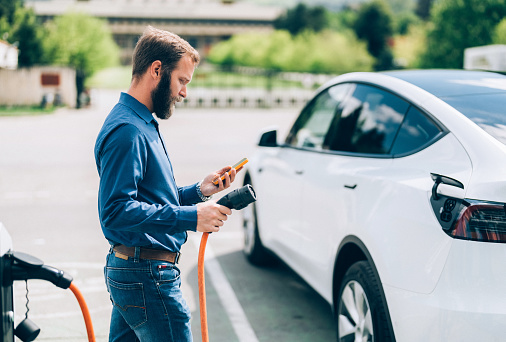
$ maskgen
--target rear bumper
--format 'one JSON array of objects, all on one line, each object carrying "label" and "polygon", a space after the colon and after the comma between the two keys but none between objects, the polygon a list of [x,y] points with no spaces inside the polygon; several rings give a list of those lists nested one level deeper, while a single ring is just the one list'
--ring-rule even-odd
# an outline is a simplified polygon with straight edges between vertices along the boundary
[{"label": "rear bumper", "polygon": [[431,294],[422,294],[384,285],[385,292],[397,341],[465,342],[484,341],[504,341],[504,328],[506,324],[506,244],[498,244],[455,240],[453,244],[443,271],[436,287]]}]

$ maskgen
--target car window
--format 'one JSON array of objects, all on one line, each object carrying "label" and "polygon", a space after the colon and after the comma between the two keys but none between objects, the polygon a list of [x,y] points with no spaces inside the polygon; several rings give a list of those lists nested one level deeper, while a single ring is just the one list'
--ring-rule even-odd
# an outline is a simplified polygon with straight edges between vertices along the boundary
[{"label": "car window", "polygon": [[393,145],[391,153],[395,155],[404,154],[415,151],[432,140],[435,136],[441,132],[441,129],[430,119],[418,109],[414,107],[410,107]]},{"label": "car window", "polygon": [[404,116],[409,106],[407,102],[396,96],[386,91],[371,86],[360,84],[356,84],[352,95],[345,100],[329,131],[329,135],[326,139],[325,144],[329,149],[336,151],[373,154],[389,154],[393,141],[402,122]]},{"label": "car window", "polygon": [[488,133],[501,142],[506,145],[506,117],[505,113],[506,103],[506,93],[501,93],[499,94],[482,94],[478,95],[441,98],[447,103],[458,110]]},{"label": "car window", "polygon": [[340,84],[323,91],[304,109],[296,121],[287,138],[286,143],[294,147],[305,148],[322,149],[323,142],[336,111],[342,101],[350,89],[350,84]]}]

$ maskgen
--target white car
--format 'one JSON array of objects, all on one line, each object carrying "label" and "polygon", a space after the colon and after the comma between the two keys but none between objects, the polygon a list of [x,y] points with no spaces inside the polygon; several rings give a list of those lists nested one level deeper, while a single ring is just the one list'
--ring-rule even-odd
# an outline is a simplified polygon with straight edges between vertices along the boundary
[{"label": "white car", "polygon": [[259,201],[244,210],[245,254],[249,261],[258,265],[267,264],[272,251],[287,264],[331,304],[336,316],[338,341],[460,342],[467,341],[506,341],[506,309],[506,76],[490,72],[455,70],[419,70],[378,73],[351,73],[337,77],[319,89],[314,97],[304,108],[284,140],[278,139],[276,130],[265,131],[261,136],[258,149],[248,165],[245,182],[254,186]]}]

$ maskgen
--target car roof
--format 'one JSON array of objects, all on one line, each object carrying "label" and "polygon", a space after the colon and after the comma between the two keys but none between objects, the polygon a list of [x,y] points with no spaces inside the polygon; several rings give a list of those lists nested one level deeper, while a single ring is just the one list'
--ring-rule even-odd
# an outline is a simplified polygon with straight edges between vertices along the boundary
[{"label": "car roof", "polygon": [[410,83],[440,98],[481,94],[506,93],[506,76],[499,73],[483,71],[433,69],[435,70],[406,70],[382,72],[384,74]]}]

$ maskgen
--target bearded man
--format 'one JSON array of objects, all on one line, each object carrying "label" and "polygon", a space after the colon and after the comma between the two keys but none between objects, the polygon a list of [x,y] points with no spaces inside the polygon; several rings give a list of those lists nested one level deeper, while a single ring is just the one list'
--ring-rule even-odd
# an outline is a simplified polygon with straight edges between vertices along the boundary
[{"label": "bearded man", "polygon": [[[200,182],[184,187],[177,186],[167,148],[154,115],[161,120],[168,119],[174,112],[175,104],[187,96],[187,86],[200,59],[198,52],[184,40],[172,33],[148,27],[137,43],[133,56],[132,81],[127,93],[122,93],[118,102],[106,119],[96,141],[95,158],[100,179],[98,200],[99,216],[103,233],[111,246],[106,259],[105,276],[107,286],[113,306],[111,318],[109,341],[175,341],[180,342],[192,340],[190,325],[190,312],[180,290],[180,272],[177,266],[181,246],[187,241],[187,231],[217,232],[231,213],[230,209],[209,200],[212,195],[229,187],[235,178],[236,171],[229,166],[210,174]],[[216,186],[212,181],[224,172],[226,178]]]}]

